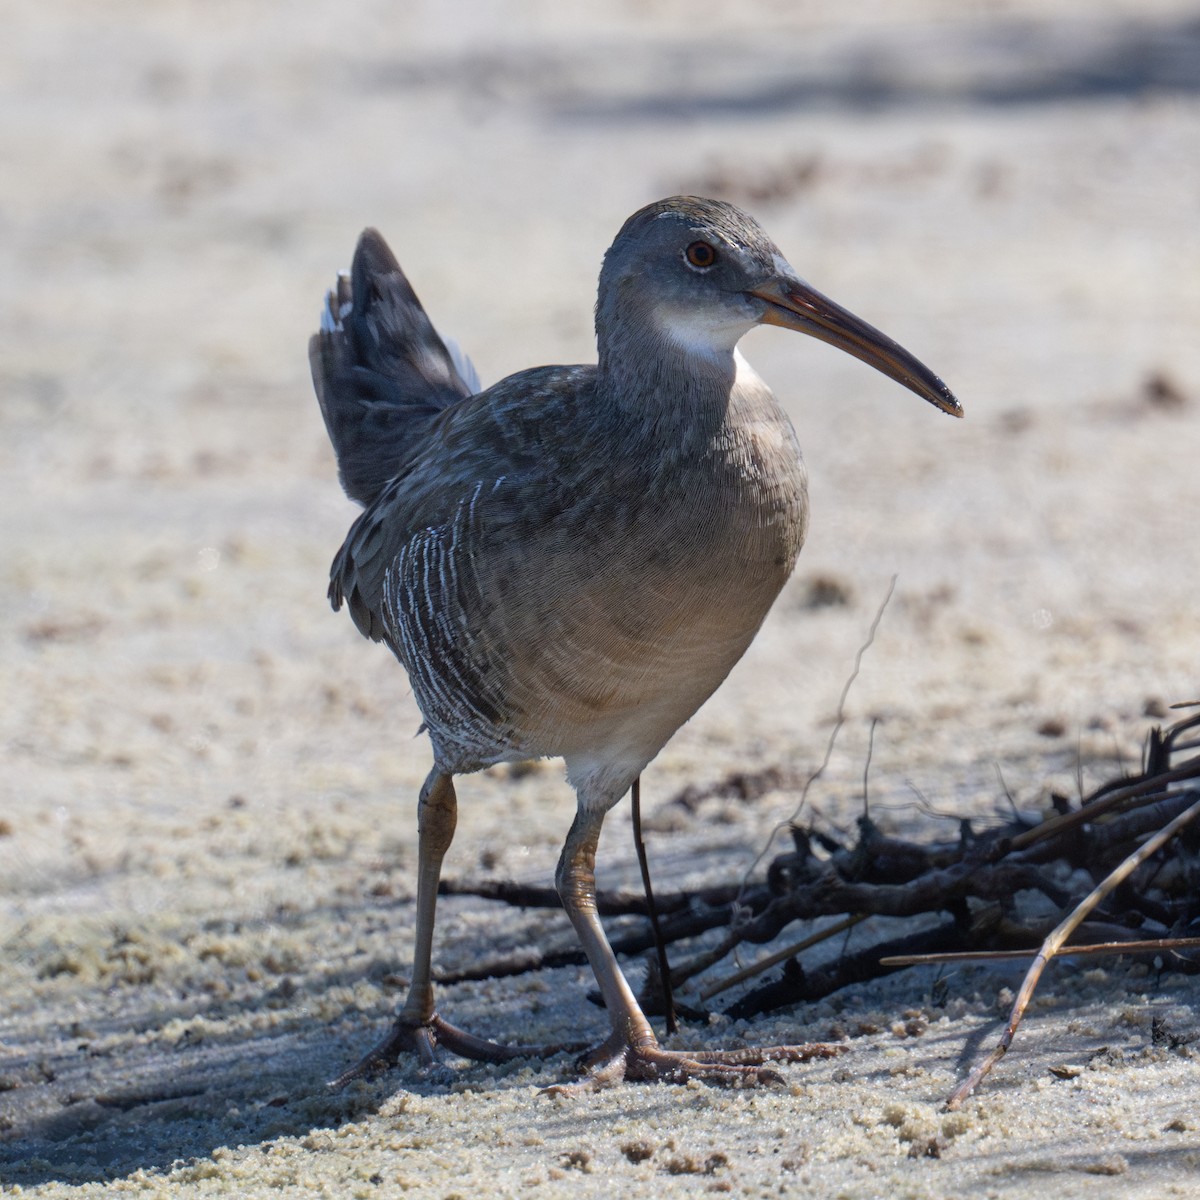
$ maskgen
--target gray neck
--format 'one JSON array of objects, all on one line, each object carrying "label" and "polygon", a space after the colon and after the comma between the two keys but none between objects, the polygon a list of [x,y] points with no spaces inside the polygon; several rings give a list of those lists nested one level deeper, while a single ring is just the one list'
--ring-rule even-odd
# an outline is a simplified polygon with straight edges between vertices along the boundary
[{"label": "gray neck", "polygon": [[707,438],[726,421],[736,372],[733,350],[707,355],[686,349],[662,333],[650,315],[635,300],[620,307],[611,302],[597,309],[597,337],[599,353],[597,392],[603,399],[634,419],[651,424],[693,429]]}]

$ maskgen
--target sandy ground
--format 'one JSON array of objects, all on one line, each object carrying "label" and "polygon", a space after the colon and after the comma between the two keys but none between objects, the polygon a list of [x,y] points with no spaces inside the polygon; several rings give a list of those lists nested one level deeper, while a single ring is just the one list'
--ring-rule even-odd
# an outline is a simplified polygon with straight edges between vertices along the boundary
[{"label": "sandy ground", "polygon": [[[917,808],[988,818],[1008,791],[1027,812],[1131,764],[1155,710],[1197,693],[1200,470],[1200,37],[1193,5],[1142,0],[978,5],[910,0],[884,5],[636,3],[412,5],[57,1],[8,12],[0,58],[0,540],[0,891],[0,1183],[26,1195],[485,1195],[1200,1196],[1200,1073],[1193,1051],[1153,1045],[1154,1016],[1182,1040],[1200,1035],[1194,981],[1113,964],[1054,968],[1010,1057],[959,1115],[939,1105],[999,1025],[1020,967],[955,972],[941,1008],[920,970],[745,1026],[719,1016],[680,1035],[687,1046],[845,1036],[840,1061],[786,1069],[787,1087],[754,1093],[628,1085],[582,1100],[541,1095],[571,1064],[397,1072],[334,1097],[322,1085],[381,1032],[411,952],[415,790],[429,762],[402,671],[325,605],[326,566],[355,511],[338,491],[304,356],[321,295],[367,222],[385,230],[436,320],[470,349],[485,380],[540,362],[589,359],[594,281],[604,246],[635,206],[682,189],[720,194],[754,210],[805,276],[906,344],[952,384],[969,416],[955,423],[843,355],[775,330],[756,332],[743,348],[792,412],[812,471],[813,529],[797,574],[744,663],[645,776],[659,887],[737,878],[796,804],[794,794],[706,802],[690,816],[668,802],[684,787],[775,764],[802,772],[819,762],[843,680],[893,572],[899,587],[849,703],[846,734],[811,802],[829,823],[853,822],[873,717],[872,804],[888,826],[933,838],[947,823]],[[573,802],[556,765],[466,779],[449,876],[548,882]],[[490,1037],[551,1039],[604,1030],[581,967],[445,989],[443,1010]],[[442,902],[436,960],[443,969],[570,937],[563,917],[455,898]],[[618,809],[601,848],[601,885],[635,883],[627,820]],[[835,581],[850,603],[814,609],[807,601],[815,579]]]}]

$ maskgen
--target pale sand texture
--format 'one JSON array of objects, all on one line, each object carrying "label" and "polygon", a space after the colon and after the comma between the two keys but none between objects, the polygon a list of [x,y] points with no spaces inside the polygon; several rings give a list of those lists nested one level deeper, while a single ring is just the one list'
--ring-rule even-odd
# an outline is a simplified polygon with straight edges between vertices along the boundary
[{"label": "pale sand texture", "polygon": [[[813,525],[797,576],[742,666],[646,774],[651,852],[660,889],[737,878],[795,803],[794,794],[670,807],[680,788],[779,763],[803,771],[819,762],[841,685],[892,573],[899,587],[849,704],[846,734],[812,801],[829,822],[852,825],[873,716],[872,804],[885,825],[931,838],[954,828],[916,810],[913,787],[940,811],[990,817],[1007,787],[1028,812],[1132,763],[1154,705],[1196,698],[1200,644],[1200,27],[1193,4],[1139,1],[971,6],[939,0],[863,5],[689,3],[569,5],[202,4],[62,0],[8,11],[0,57],[0,473],[2,1038],[0,1180],[29,1195],[540,1195],[1147,1196],[1200,1196],[1200,1076],[1193,1052],[1150,1045],[1153,1016],[1181,1039],[1199,1035],[1194,982],[1110,964],[1053,968],[1010,1057],[959,1116],[939,1109],[971,1057],[994,1037],[1019,966],[958,971],[944,1008],[931,1007],[932,972],[912,972],[753,1024],[686,1028],[682,1045],[848,1036],[841,1061],[786,1069],[789,1088],[754,1093],[630,1085],[574,1101],[538,1095],[571,1064],[419,1075],[413,1065],[335,1098],[322,1085],[382,1032],[410,954],[415,792],[429,761],[402,671],[324,603],[326,567],[355,511],[339,492],[304,361],[321,296],[367,222],[385,231],[437,322],[470,350],[486,382],[526,365],[591,357],[590,311],[601,253],[630,210],[679,189],[719,192],[755,211],[803,275],[907,345],[952,384],[969,415],[955,423],[845,356],[780,331],[757,332],[743,348],[792,412],[812,471]],[[461,782],[462,819],[447,874],[548,882],[573,801],[553,764],[516,780],[502,772]],[[443,1010],[470,1029],[510,1041],[602,1033],[583,967],[445,989]],[[565,918],[455,899],[440,906],[436,963],[450,969],[502,951],[568,941]],[[636,883],[624,809],[601,845],[601,886]],[[814,610],[804,602],[816,578],[838,580],[852,602]],[[1152,404],[1145,382],[1161,372],[1185,403]],[[654,1153],[634,1164],[621,1148],[641,1141]]]}]

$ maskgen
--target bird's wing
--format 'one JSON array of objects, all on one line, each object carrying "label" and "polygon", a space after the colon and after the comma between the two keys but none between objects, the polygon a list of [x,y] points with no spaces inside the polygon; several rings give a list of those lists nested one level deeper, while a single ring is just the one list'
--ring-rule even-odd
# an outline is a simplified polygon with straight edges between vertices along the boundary
[{"label": "bird's wing", "polygon": [[470,361],[456,345],[447,346],[434,327],[390,249],[377,231],[367,228],[359,239],[350,274],[340,274],[322,309],[320,330],[309,341],[309,356],[315,390],[338,463],[340,478],[347,495],[364,505],[371,505],[394,475],[408,448],[437,413],[480,390],[478,377]]},{"label": "bird's wing", "polygon": [[[332,565],[329,595],[335,610],[344,602],[363,636],[388,642],[401,656],[405,620],[422,621],[454,605],[480,606],[490,602],[467,583],[495,571],[508,550],[558,520],[571,501],[554,469],[555,456],[545,451],[586,398],[595,374],[595,367],[547,367],[521,372],[435,416],[403,449],[390,481],[351,528]],[[417,586],[418,567],[423,604],[409,616],[404,605],[384,597],[389,571]],[[481,613],[471,611],[463,619],[478,626]]]},{"label": "bird's wing", "polygon": [[[579,494],[595,482],[556,470],[555,445],[587,399],[596,368],[560,367],[526,371],[448,409],[432,421],[377,500],[356,520],[332,565],[329,595],[335,610],[345,602],[360,633],[387,644],[404,665],[427,723],[436,733],[439,751],[460,762],[483,763],[522,746],[520,713],[529,700],[519,683],[519,659],[531,625],[540,625],[542,608],[564,592],[554,578],[575,560],[554,550],[559,539],[576,537],[583,512],[564,520],[564,512],[579,508]],[[509,608],[514,591],[528,598],[515,614]],[[551,549],[550,554],[529,555],[530,546]]]}]

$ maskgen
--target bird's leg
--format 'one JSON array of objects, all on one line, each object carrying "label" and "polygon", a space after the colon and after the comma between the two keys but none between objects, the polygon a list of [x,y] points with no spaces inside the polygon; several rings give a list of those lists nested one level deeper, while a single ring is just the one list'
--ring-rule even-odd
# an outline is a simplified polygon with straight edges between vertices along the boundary
[{"label": "bird's leg", "polygon": [[604,932],[597,911],[594,861],[604,813],[580,805],[562,850],[556,872],[556,885],[561,901],[582,944],[599,986],[614,1031],[600,1050],[642,1046],[657,1047],[657,1040],[618,964]]},{"label": "bird's leg", "polygon": [[446,1022],[435,1012],[431,962],[436,903],[442,862],[454,836],[457,820],[457,799],[451,775],[434,768],[422,787],[418,809],[418,868],[413,972],[406,1000],[386,1037],[360,1061],[329,1084],[336,1091],[352,1081],[395,1063],[402,1052],[415,1051],[425,1067],[436,1063],[435,1048],[440,1045],[461,1056],[475,1060],[496,1062],[557,1053],[562,1047],[528,1047],[503,1045],[476,1037]]},{"label": "bird's leg", "polygon": [[435,768],[423,784],[418,807],[418,867],[413,970],[406,1000],[396,1020],[396,1029],[406,1028],[412,1032],[423,1063],[429,1066],[433,1061],[433,1039],[429,1026],[435,1015],[431,963],[437,894],[442,864],[453,838],[457,823],[457,800],[451,775],[438,772]]},{"label": "bird's leg", "polygon": [[581,941],[600,988],[613,1030],[605,1042],[585,1057],[586,1076],[579,1084],[550,1089],[559,1092],[600,1087],[625,1079],[681,1082],[693,1077],[740,1087],[782,1081],[778,1073],[761,1064],[770,1061],[800,1061],[839,1054],[844,1047],[822,1044],[783,1046],[725,1051],[680,1052],[662,1049],[624,976],[604,932],[597,912],[594,862],[604,811],[581,804],[567,837],[556,872],[556,884],[562,903]]}]

